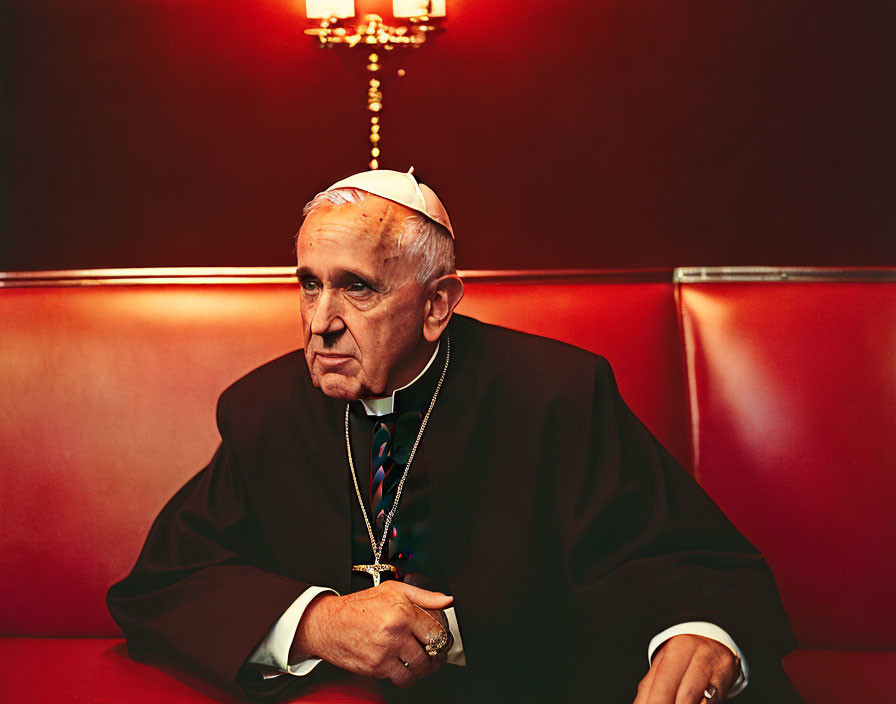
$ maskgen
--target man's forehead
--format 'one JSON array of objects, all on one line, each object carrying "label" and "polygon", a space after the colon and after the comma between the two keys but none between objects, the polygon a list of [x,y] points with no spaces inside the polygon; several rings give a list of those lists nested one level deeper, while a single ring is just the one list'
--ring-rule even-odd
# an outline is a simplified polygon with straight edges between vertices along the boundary
[{"label": "man's forehead", "polygon": [[405,219],[414,214],[410,209],[375,195],[369,194],[361,202],[340,204],[323,203],[308,215],[299,232],[299,237],[306,233],[313,233],[318,236],[330,233],[334,236],[345,234],[355,234],[361,237],[381,240],[385,244],[395,243],[402,232]]},{"label": "man's forehead", "polygon": [[390,277],[410,266],[399,245],[399,238],[403,231],[403,221],[414,213],[403,206],[369,194],[361,203],[328,204],[309,213],[299,233],[296,250],[299,276],[308,275],[338,279],[356,276],[386,287]]}]

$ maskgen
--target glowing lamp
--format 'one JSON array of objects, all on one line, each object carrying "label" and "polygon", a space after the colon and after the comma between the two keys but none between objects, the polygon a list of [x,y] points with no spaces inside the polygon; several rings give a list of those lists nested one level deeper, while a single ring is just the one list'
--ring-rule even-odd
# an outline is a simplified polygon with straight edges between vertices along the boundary
[{"label": "glowing lamp", "polygon": [[310,19],[329,19],[333,18],[340,19],[353,17],[355,15],[354,0],[305,0],[306,12],[306,16]]},{"label": "glowing lamp", "polygon": [[[356,10],[354,0],[305,0],[306,18],[319,21],[316,26],[305,30],[306,34],[316,37],[320,46],[327,48],[337,46],[352,48],[361,47],[367,52],[366,69],[370,74],[367,103],[370,119],[370,169],[378,169],[381,150],[381,113],[383,105],[382,82],[376,76],[381,68],[381,52],[390,52],[396,49],[422,46],[430,34],[442,28],[436,22],[447,15],[447,0],[392,0],[392,15],[397,20],[406,20],[406,24],[387,25],[379,14],[366,14],[357,22],[342,21],[355,17]],[[398,75],[403,76],[405,72],[400,68]],[[381,0],[380,4],[387,7],[387,2]]]}]

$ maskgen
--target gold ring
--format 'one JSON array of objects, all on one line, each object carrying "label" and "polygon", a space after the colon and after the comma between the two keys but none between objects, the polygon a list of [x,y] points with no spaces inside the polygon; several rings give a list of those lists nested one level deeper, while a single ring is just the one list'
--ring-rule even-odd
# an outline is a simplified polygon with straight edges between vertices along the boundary
[{"label": "gold ring", "polygon": [[712,702],[718,691],[715,685],[709,684],[704,691],[704,697],[707,702]]},{"label": "gold ring", "polygon": [[432,635],[425,647],[426,653],[431,657],[436,657],[448,642],[448,637],[447,633],[444,629],[440,632]]}]

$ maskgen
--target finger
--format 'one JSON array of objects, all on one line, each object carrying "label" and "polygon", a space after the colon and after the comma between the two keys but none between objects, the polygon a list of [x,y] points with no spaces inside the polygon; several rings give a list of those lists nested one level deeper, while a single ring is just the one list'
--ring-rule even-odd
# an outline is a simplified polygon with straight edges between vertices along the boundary
[{"label": "finger", "polygon": [[720,677],[722,684],[720,688],[721,695],[720,700],[724,701],[728,692],[734,684],[738,677],[742,671],[742,666],[740,658],[732,652],[732,659],[729,665],[722,670]]},{"label": "finger", "polygon": [[423,609],[417,608],[412,608],[409,620],[409,624],[412,632],[418,641],[425,646],[430,643],[433,638],[437,638],[444,633],[448,636],[448,631],[440,621]]},{"label": "finger", "polygon": [[410,601],[424,608],[438,610],[444,609],[450,606],[453,602],[453,597],[439,592],[430,591],[408,584],[400,582],[394,582],[390,580],[387,584],[395,584],[394,588],[403,594]]},{"label": "finger", "polygon": [[674,704],[677,691],[690,662],[692,652],[691,648],[670,648],[671,641],[663,647],[664,655],[661,661],[656,664],[656,673],[652,682],[646,702],[648,704]]},{"label": "finger", "polygon": [[[711,681],[713,674],[711,659],[700,655],[696,655],[691,660],[681,680],[675,700],[675,704],[699,704],[704,701],[704,692],[711,683],[718,689],[720,684]],[[712,700],[712,704],[718,704],[723,698],[717,693]]]},{"label": "finger", "polygon": [[[736,655],[720,644],[713,643],[709,650],[700,649],[696,652],[691,666],[683,681],[683,688],[691,676],[691,667],[700,673],[703,683],[699,688],[699,702],[708,702],[712,704],[718,704],[726,700],[728,691],[733,684],[738,672],[739,661]],[[695,682],[695,689],[701,683]],[[690,682],[687,687],[690,691]]]},{"label": "finger", "polygon": [[714,704],[725,701],[728,692],[734,683],[739,671],[739,660],[735,654],[731,652],[731,659],[725,659],[721,666],[716,660],[716,665],[710,683],[717,688],[717,693],[711,701]]},{"label": "finger", "polygon": [[447,647],[442,648],[436,656],[431,656],[423,650],[431,665],[431,674],[437,672],[447,661],[447,656],[449,648]]},{"label": "finger", "polygon": [[664,657],[665,649],[661,649],[653,658],[648,672],[641,680],[638,685],[637,691],[637,695],[633,704],[645,704],[647,700],[655,676],[660,663]]},{"label": "finger", "polygon": [[407,666],[402,660],[395,659],[387,674],[391,682],[396,686],[400,688],[408,688],[415,684],[417,679],[410,667],[410,662]]},{"label": "finger", "polygon": [[438,670],[447,658],[448,644],[444,645],[436,656],[430,656],[425,650],[425,646],[439,639],[442,634],[449,636],[448,631],[430,615],[419,609],[413,609],[416,613],[410,623],[412,633],[420,644],[423,654],[432,661],[434,671]]},{"label": "finger", "polygon": [[412,649],[405,650],[401,658],[402,662],[407,663],[407,666],[418,680],[432,673],[433,669],[433,665],[432,660],[421,646],[415,644]]}]

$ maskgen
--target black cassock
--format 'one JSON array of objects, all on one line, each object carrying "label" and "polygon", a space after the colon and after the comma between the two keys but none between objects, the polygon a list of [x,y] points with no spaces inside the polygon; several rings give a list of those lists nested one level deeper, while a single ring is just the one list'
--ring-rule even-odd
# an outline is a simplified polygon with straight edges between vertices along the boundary
[{"label": "black cassock", "polygon": [[[448,666],[404,692],[385,685],[389,699],[415,701],[559,701],[632,702],[638,680],[647,672],[646,644],[661,630],[686,621],[709,621],[725,629],[742,649],[751,669],[750,683],[737,702],[799,702],[779,664],[794,644],[773,578],[764,560],[624,404],[605,359],[568,345],[454,316],[449,326],[452,359],[411,473],[426,477],[429,497],[428,551],[438,557],[439,581],[454,598],[468,667]],[[351,590],[352,534],[360,515],[347,464],[344,431],[345,402],[327,397],[312,385],[301,351],[270,361],[223,392],[216,415],[223,440],[211,463],[178,492],[158,516],[132,574],[109,590],[108,604],[136,659],[169,664],[255,698],[282,698],[340,673],[324,662],[305,678],[286,676],[264,682],[246,660],[269,628],[308,585],[327,585],[344,594]],[[422,381],[435,385],[447,346],[442,343],[438,357]]]}]

